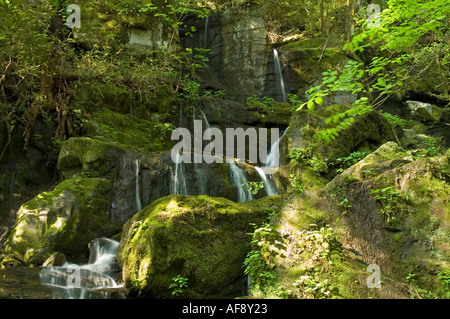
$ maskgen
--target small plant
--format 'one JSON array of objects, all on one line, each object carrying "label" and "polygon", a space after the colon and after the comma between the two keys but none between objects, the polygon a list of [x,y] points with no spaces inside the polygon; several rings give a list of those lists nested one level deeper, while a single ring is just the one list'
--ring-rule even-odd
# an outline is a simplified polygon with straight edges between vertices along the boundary
[{"label": "small plant", "polygon": [[333,165],[337,168],[335,172],[339,174],[343,172],[348,168],[365,158],[371,152],[353,152],[346,157],[338,158]]},{"label": "small plant", "polygon": [[439,272],[437,276],[438,279],[441,280],[441,283],[444,288],[446,294],[446,298],[449,298],[450,296],[450,270],[446,270],[446,271]]},{"label": "small plant", "polygon": [[222,99],[225,97],[225,91],[223,90],[218,90],[220,91],[215,91],[214,94],[215,97]]},{"label": "small plant", "polygon": [[293,189],[293,193],[296,194],[302,193],[308,190],[306,186],[303,183],[300,176],[296,174],[290,174],[289,179],[290,184]]},{"label": "small plant", "polygon": [[381,202],[382,206],[379,212],[387,217],[387,222],[389,223],[395,220],[394,213],[396,208],[398,197],[399,199],[400,195],[391,185],[382,189],[377,189],[371,190],[370,194],[375,194],[373,198]]},{"label": "small plant", "polygon": [[309,147],[305,149],[303,148],[297,148],[293,147],[290,151],[288,156],[291,161],[291,163],[295,166],[305,162],[305,160],[312,158],[312,148]]},{"label": "small plant", "polygon": [[329,280],[320,281],[320,279],[313,276],[301,276],[299,280],[296,281],[296,284],[300,285],[304,288],[303,293],[305,298],[323,299],[328,297],[330,295],[332,288],[328,281]]},{"label": "small plant", "polygon": [[382,112],[382,113],[386,118],[391,125],[394,126],[398,126],[402,128],[406,128],[406,121],[403,119],[395,115],[389,114],[391,113]]},{"label": "small plant", "polygon": [[442,153],[442,150],[443,138],[439,137],[427,137],[427,138],[420,142],[417,146],[417,150],[414,150],[413,153],[414,158],[417,159],[436,156]]},{"label": "small plant", "polygon": [[265,183],[263,182],[248,182],[245,178],[241,181],[243,181],[243,184],[240,186],[248,185],[247,190],[248,191],[253,195],[256,195],[259,191],[265,187]]},{"label": "small plant", "polygon": [[324,161],[318,158],[314,157],[312,157],[309,162],[313,170],[319,175],[328,172],[328,164]]},{"label": "small plant", "polygon": [[250,106],[251,105],[259,103],[259,101],[258,97],[254,96],[250,96],[252,97],[248,97],[246,100],[246,104]]},{"label": "small plant", "polygon": [[178,296],[183,294],[185,289],[188,288],[187,281],[188,283],[188,278],[183,277],[180,275],[177,276],[172,278],[172,282],[169,286],[169,290],[170,288],[172,291],[172,296]]},{"label": "small plant", "polygon": [[352,206],[352,205],[347,198],[344,198],[338,205],[344,209],[344,211],[342,213],[344,216]]},{"label": "small plant", "polygon": [[273,98],[267,97],[263,97],[262,103],[267,107],[271,107],[269,108],[273,109],[276,103],[276,102]]}]

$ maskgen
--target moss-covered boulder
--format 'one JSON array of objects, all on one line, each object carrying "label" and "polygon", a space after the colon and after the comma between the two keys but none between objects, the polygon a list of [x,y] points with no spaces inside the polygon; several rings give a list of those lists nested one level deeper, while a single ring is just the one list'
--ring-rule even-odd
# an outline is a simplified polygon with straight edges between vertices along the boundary
[{"label": "moss-covered boulder", "polygon": [[323,140],[319,141],[315,138],[315,134],[319,131],[328,128],[324,120],[346,110],[351,106],[345,105],[332,105],[316,112],[312,112],[305,110],[298,112],[291,118],[289,135],[290,139],[289,148],[305,148],[312,147],[314,155],[324,160],[332,162],[339,158],[347,156],[351,153],[357,151],[373,151],[382,144],[388,141],[399,141],[403,136],[403,131],[397,127],[393,127],[383,115],[375,111],[369,111],[368,113],[355,117],[353,122],[347,127],[340,131],[338,136],[330,142]]},{"label": "moss-covered boulder", "polygon": [[[74,38],[79,45],[86,49],[92,49],[96,47],[111,47],[118,50],[127,44],[139,52],[146,50],[146,52],[155,50],[159,51],[162,47],[176,44],[177,37],[173,35],[174,31],[170,24],[167,20],[175,16],[169,12],[170,8],[164,0],[137,2],[118,1],[96,2],[81,0],[75,0],[71,3],[79,5],[81,12],[81,24],[80,28],[74,28]],[[138,30],[146,35],[144,39],[135,34]],[[139,46],[136,49],[133,45]]]},{"label": "moss-covered boulder", "polygon": [[169,289],[173,278],[179,275],[187,279],[188,289],[184,290],[182,296],[194,298],[205,297],[222,297],[239,296],[243,289],[243,261],[250,248],[250,237],[247,233],[253,229],[251,223],[261,224],[267,217],[268,213],[279,208],[280,198],[274,197],[239,205],[223,198],[214,198],[206,196],[193,197],[177,195],[161,198],[137,214],[124,225],[121,242],[117,254],[123,270],[123,280],[132,295],[167,298],[172,296],[173,289]]},{"label": "moss-covered boulder", "polygon": [[120,153],[124,153],[125,151],[108,143],[102,142],[88,138],[72,138],[63,143],[58,159],[58,169],[65,178],[68,179],[75,177],[87,176],[88,177],[104,177],[115,178],[117,171],[114,169],[115,165],[120,157]]},{"label": "moss-covered boulder", "polygon": [[[450,204],[448,200],[450,173],[449,152],[432,157],[414,155],[414,151],[406,151],[393,142],[389,142],[336,177],[322,190],[317,189],[292,197],[272,220],[270,225],[256,231],[253,240],[252,261],[246,266],[251,278],[251,294],[258,297],[285,298],[448,298],[448,286],[445,281],[450,271],[450,256],[447,248],[450,244],[449,225]],[[380,271],[381,288],[373,288],[368,284],[374,264]]]},{"label": "moss-covered boulder", "polygon": [[87,256],[88,243],[97,237],[113,235],[119,228],[110,222],[109,214],[111,195],[111,181],[104,179],[70,179],[61,183],[52,191],[42,193],[23,205],[19,210],[17,219],[4,246],[2,257],[2,266],[15,265],[41,265],[52,254],[57,251],[63,253],[73,260],[81,260]]},{"label": "moss-covered boulder", "polygon": [[381,174],[386,171],[413,161],[413,156],[409,154],[395,142],[389,142],[384,144],[357,163],[353,165],[342,173],[335,177],[331,182],[326,185],[325,190],[331,190],[337,187],[342,187],[347,185],[356,181],[361,181]]}]

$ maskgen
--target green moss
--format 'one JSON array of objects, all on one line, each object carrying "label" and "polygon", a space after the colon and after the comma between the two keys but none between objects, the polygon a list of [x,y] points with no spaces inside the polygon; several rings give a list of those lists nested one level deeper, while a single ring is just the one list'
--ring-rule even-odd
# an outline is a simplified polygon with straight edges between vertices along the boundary
[{"label": "green moss", "polygon": [[106,163],[107,152],[113,149],[113,144],[93,140],[88,138],[72,138],[63,143],[58,160],[58,170],[62,173],[65,178],[79,177],[82,175],[90,175],[87,177],[97,177],[104,176],[105,173],[109,172],[110,177],[114,177],[114,171],[110,171],[110,167]]},{"label": "green moss", "polygon": [[173,126],[169,123],[152,122],[135,116],[117,113],[112,111],[104,107],[101,111],[94,113],[93,118],[95,128],[95,139],[101,140],[125,148],[140,151],[145,151],[149,152],[160,151],[168,149],[171,145],[170,137]]},{"label": "green moss", "polygon": [[[103,236],[110,236],[118,227],[110,223],[108,213],[110,206],[110,192],[112,188],[111,181],[106,179],[83,179],[79,178],[63,181],[53,191],[42,193],[23,205],[20,210],[15,224],[5,245],[3,257],[11,258],[19,260],[26,264],[33,263],[39,264],[55,251],[59,251],[70,257],[78,258],[87,252],[88,243],[95,238]],[[45,248],[40,259],[32,258],[34,254]]]},{"label": "green moss", "polygon": [[180,275],[189,279],[189,287],[192,291],[204,296],[211,296],[217,294],[224,296],[236,293],[234,283],[242,276],[242,261],[250,248],[248,232],[252,230],[251,223],[260,224],[266,217],[270,208],[277,209],[279,205],[279,198],[271,198],[244,204],[240,204],[221,198],[213,198],[206,196],[170,196],[159,199],[133,217],[124,227],[121,244],[119,248],[118,256],[123,268],[123,276],[126,286],[133,292],[149,296],[170,297],[169,286],[173,277]]},{"label": "green moss", "polygon": [[[318,50],[322,51],[323,48],[328,42],[326,38],[317,37],[313,37],[315,38],[304,39],[296,41],[286,44],[281,47],[281,50],[286,51],[290,51],[309,50],[307,49],[314,50]],[[329,50],[333,50],[337,51],[337,49],[332,48],[329,44],[328,46]]]}]

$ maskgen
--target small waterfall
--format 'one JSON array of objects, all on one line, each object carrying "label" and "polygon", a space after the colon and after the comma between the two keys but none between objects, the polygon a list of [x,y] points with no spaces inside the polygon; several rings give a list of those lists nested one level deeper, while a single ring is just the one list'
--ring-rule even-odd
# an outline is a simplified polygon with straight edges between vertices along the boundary
[{"label": "small waterfall", "polygon": [[142,210],[142,206],[140,196],[139,177],[139,162],[136,158],[135,162],[136,168],[136,190],[135,188],[136,196],[135,200],[136,202],[136,211],[138,212]]},{"label": "small waterfall", "polygon": [[271,149],[267,157],[267,159],[266,163],[263,167],[272,167],[276,168],[280,166],[280,144],[282,140],[286,134],[289,127],[288,126],[280,138],[271,146]]},{"label": "small waterfall", "polygon": [[233,161],[229,163],[231,176],[233,181],[233,182],[237,188],[238,192],[238,202],[245,202],[250,201],[253,199],[251,194],[248,190],[249,185],[245,181],[245,184],[243,180],[245,178],[245,174],[243,170],[238,167],[234,161]]},{"label": "small waterfall", "polygon": [[111,298],[115,292],[117,293],[123,287],[118,285],[112,276],[120,271],[116,258],[116,251],[120,242],[105,238],[95,239],[91,244],[90,251],[89,263],[81,266],[74,264],[66,263],[62,266],[57,267],[53,266],[43,268],[40,273],[40,277],[41,283],[47,286],[50,290],[55,298],[60,299],[104,299]]},{"label": "small waterfall", "polygon": [[208,32],[209,26],[209,18],[211,17],[207,16],[205,20],[205,30],[204,39],[203,48],[206,49],[207,47]]},{"label": "small waterfall", "polygon": [[172,195],[188,195],[187,188],[185,171],[184,164],[182,161],[182,156],[181,154],[177,154],[174,173],[173,172],[172,181]]},{"label": "small waterfall", "polygon": [[203,122],[204,120],[205,127],[206,129],[210,129],[211,127],[204,112],[202,112],[204,111],[200,109],[200,112],[202,116]]},{"label": "small waterfall", "polygon": [[280,145],[282,140],[286,134],[289,127],[288,126],[280,138],[274,142],[268,155],[266,163],[262,168],[255,166],[255,170],[257,171],[265,185],[265,189],[268,196],[277,195],[279,194],[273,184],[272,180],[270,176],[274,174],[276,170],[280,165],[281,156],[280,155]]},{"label": "small waterfall", "polygon": [[259,167],[255,166],[256,171],[257,171],[265,185],[265,189],[268,196],[277,195],[278,195],[278,193],[274,187],[272,186],[271,182],[267,177],[263,170]]},{"label": "small waterfall", "polygon": [[184,118],[183,117],[183,104],[181,103],[179,107],[179,127],[183,127]]},{"label": "small waterfall", "polygon": [[281,90],[282,98],[283,103],[284,102],[287,102],[286,94],[285,90],[285,86],[283,77],[281,63],[279,58],[278,51],[275,49],[273,49],[274,57],[275,71],[277,86],[278,84]]},{"label": "small waterfall", "polygon": [[[212,195],[207,188],[207,175],[205,169],[205,164],[201,163],[194,163],[194,169],[196,173],[197,179],[197,186],[198,194],[207,195]],[[200,113],[206,129],[210,129],[210,125],[204,112],[199,108]]]}]

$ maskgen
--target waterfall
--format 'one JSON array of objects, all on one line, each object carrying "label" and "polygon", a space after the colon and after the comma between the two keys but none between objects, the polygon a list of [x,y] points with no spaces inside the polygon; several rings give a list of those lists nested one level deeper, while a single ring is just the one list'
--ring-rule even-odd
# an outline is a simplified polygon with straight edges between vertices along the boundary
[{"label": "waterfall", "polygon": [[245,202],[250,201],[254,198],[252,198],[252,194],[247,190],[249,186],[246,182],[244,183],[243,179],[245,178],[245,174],[243,170],[238,167],[234,161],[233,161],[229,163],[231,175],[234,184],[237,188],[238,192],[238,202]]},{"label": "waterfall", "polygon": [[179,127],[183,127],[183,105],[181,102],[179,109]]},{"label": "waterfall", "polygon": [[256,171],[257,171],[265,185],[265,189],[268,196],[277,195],[278,195],[278,193],[275,188],[274,188],[264,172],[260,167],[255,166]]},{"label": "waterfall", "polygon": [[90,255],[88,264],[79,266],[75,264],[67,263],[61,266],[51,266],[43,268],[40,273],[40,279],[41,283],[48,287],[56,299],[104,299],[111,298],[113,293],[118,291],[123,287],[118,285],[112,276],[115,273],[119,273],[120,271],[116,258],[116,251],[120,242],[105,238],[94,239],[90,246]]},{"label": "waterfall", "polygon": [[136,205],[136,211],[138,212],[142,210],[142,206],[140,197],[139,178],[139,162],[136,158],[135,162],[136,166],[136,187],[135,191],[136,193],[135,197]]},{"label": "waterfall", "polygon": [[[201,163],[194,163],[194,169],[196,173],[197,179],[197,186],[198,194],[205,195],[211,195],[207,188],[207,175],[205,169],[205,164]],[[204,112],[199,108],[200,113],[206,129],[210,129],[210,125]]]},{"label": "waterfall", "polygon": [[206,129],[207,129],[211,128],[208,120],[207,119],[207,118],[204,112],[202,112],[204,111],[200,109],[200,112],[202,116],[202,118],[205,124]]},{"label": "waterfall", "polygon": [[283,102],[287,102],[285,88],[281,65],[278,53],[279,52],[275,49],[273,49],[274,57],[275,70],[276,80],[277,84],[280,86],[282,95],[282,100]]},{"label": "waterfall", "polygon": [[[288,127],[279,139],[275,141],[271,148],[266,160],[266,163],[263,168],[255,166],[255,170],[257,171],[265,185],[265,189],[268,196],[277,195],[279,194],[274,186],[270,176],[274,174],[275,170],[280,166],[280,145],[282,140],[286,134],[289,127]],[[266,176],[269,175],[269,177]]]},{"label": "waterfall", "polygon": [[282,140],[286,134],[289,127],[288,126],[280,138],[276,141],[274,143],[271,147],[271,149],[267,157],[266,163],[263,167],[271,167],[276,168],[280,166],[280,144]]},{"label": "waterfall", "polygon": [[209,16],[207,16],[205,20],[205,30],[204,41],[203,48],[206,49],[207,47],[207,40],[209,24]]},{"label": "waterfall", "polygon": [[188,195],[185,174],[184,164],[182,161],[182,155],[178,153],[176,158],[175,169],[172,178],[172,195],[178,194],[181,195]]}]

